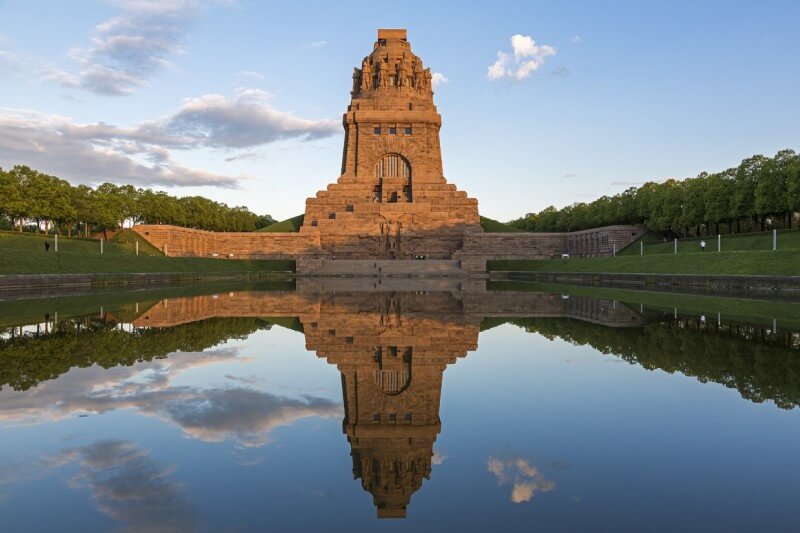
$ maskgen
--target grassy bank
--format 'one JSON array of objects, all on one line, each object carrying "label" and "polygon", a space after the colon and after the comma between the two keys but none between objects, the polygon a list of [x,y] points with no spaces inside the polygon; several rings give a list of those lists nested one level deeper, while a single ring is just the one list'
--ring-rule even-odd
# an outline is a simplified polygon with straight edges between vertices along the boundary
[{"label": "grassy bank", "polygon": [[696,274],[701,275],[765,275],[796,276],[800,275],[800,250],[780,250],[772,251],[710,252],[686,254],[673,254],[593,258],[541,260],[512,260],[488,261],[489,271],[575,272],[610,273]]},{"label": "grassy bank", "polygon": [[[135,256],[135,238],[128,236],[121,240],[104,244],[104,253],[100,254],[100,242],[95,240],[59,237],[59,252],[55,253],[55,237],[38,234],[6,232],[0,232],[0,274],[118,273],[183,272],[187,273],[257,271],[294,271],[294,261],[286,260],[276,261],[230,260],[206,258],[166,258],[149,245],[140,244],[140,254]],[[49,240],[51,246],[49,251],[45,251],[44,241]]]},{"label": "grassy bank", "polygon": [[546,292],[620,301],[638,311],[640,305],[647,309],[671,312],[677,309],[679,313],[699,315],[704,314],[711,316],[719,313],[728,321],[732,320],[761,325],[772,325],[773,319],[777,319],[781,327],[800,331],[800,303],[768,301],[740,298],[701,295],[668,293],[604,287],[592,287],[576,285],[528,282],[500,281],[492,281],[489,285],[490,290],[509,291]]},{"label": "grassy bank", "polygon": [[[773,246],[773,236],[771,231],[765,232],[725,235],[721,236],[719,243],[716,235],[693,238],[678,239],[677,254],[690,253],[702,253],[717,252],[718,243],[723,252],[742,251],[771,251]],[[661,254],[675,254],[674,241],[657,232],[649,232],[622,250],[617,255],[633,256],[641,253],[640,243],[642,243],[644,255]],[[778,250],[800,250],[800,229],[787,229],[777,231],[777,244]],[[701,240],[706,242],[706,252],[702,252],[700,245]]]}]

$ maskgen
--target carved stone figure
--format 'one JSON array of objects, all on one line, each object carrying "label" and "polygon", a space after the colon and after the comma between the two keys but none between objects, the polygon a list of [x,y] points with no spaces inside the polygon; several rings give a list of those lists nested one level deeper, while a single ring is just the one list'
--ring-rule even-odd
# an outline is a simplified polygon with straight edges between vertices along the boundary
[{"label": "carved stone figure", "polygon": [[409,85],[408,80],[408,73],[409,75],[408,66],[408,62],[405,56],[397,63],[397,87],[406,87]]},{"label": "carved stone figure", "polygon": [[365,58],[362,63],[361,90],[363,92],[368,90],[373,87],[373,77],[372,66],[369,60],[369,58]]},{"label": "carved stone figure", "polygon": [[422,68],[422,63],[420,59],[416,58],[413,63],[412,70],[413,68],[413,87],[418,90],[422,90],[422,85],[424,81],[424,76]]},{"label": "carved stone figure", "polygon": [[361,69],[354,68],[352,77],[353,79],[353,85],[352,89],[351,94],[354,95],[358,94],[361,88],[362,82],[362,73]]},{"label": "carved stone figure", "polygon": [[378,87],[384,87],[388,86],[387,64],[383,61],[380,61],[378,65]]}]

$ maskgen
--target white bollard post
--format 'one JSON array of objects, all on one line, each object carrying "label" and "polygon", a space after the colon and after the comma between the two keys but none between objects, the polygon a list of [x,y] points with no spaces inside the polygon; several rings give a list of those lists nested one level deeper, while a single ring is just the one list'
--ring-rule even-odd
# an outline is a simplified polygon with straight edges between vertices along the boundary
[{"label": "white bollard post", "polygon": [[643,241],[640,241],[640,256],[643,256]]},{"label": "white bollard post", "polygon": [[612,256],[614,256],[615,258],[616,252],[616,243],[612,244]]},{"label": "white bollard post", "polygon": [[777,250],[777,229],[773,229],[773,251]]},{"label": "white bollard post", "polygon": [[54,249],[57,254],[58,251],[58,234],[56,233],[54,237]]},{"label": "white bollard post", "polygon": [[100,253],[103,254],[104,252],[104,240],[101,236],[100,243]]},{"label": "white bollard post", "polygon": [[136,254],[138,257],[139,253],[139,242],[137,241],[135,241],[135,248]]},{"label": "white bollard post", "polygon": [[721,234],[718,234],[718,252],[721,252]]},{"label": "white bollard post", "polygon": [[678,246],[678,242],[676,237],[674,240],[674,254],[677,254]]}]

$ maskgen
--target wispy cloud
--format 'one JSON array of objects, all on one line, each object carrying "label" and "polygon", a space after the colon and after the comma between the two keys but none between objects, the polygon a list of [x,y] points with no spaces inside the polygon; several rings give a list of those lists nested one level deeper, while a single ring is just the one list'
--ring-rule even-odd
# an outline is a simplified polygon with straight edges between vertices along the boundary
[{"label": "wispy cloud", "polygon": [[576,35],[572,37],[571,42],[577,44],[578,44],[582,43],[582,39],[580,35]]},{"label": "wispy cloud", "polygon": [[324,40],[318,40],[307,43],[302,47],[306,48],[320,48],[325,46],[329,43],[328,42]]},{"label": "wispy cloud", "polygon": [[263,80],[266,76],[262,73],[257,71],[249,70],[243,70],[236,73],[236,78],[242,80]]},{"label": "wispy cloud", "polygon": [[286,139],[317,139],[337,134],[342,126],[336,120],[308,120],[275,108],[270,103],[271,94],[255,89],[242,89],[232,97],[213,94],[188,99],[174,112],[160,119],[148,121],[129,128],[103,123],[80,124],[69,117],[25,110],[0,108],[0,165],[7,166],[23,163],[68,179],[90,183],[108,180],[147,185],[236,187],[245,176],[223,175],[184,166],[175,160],[172,152],[213,148],[225,152],[229,158],[248,157],[253,148]]},{"label": "wispy cloud", "polygon": [[131,94],[137,89],[148,84],[149,79],[170,64],[169,58],[183,52],[182,44],[189,30],[205,5],[231,3],[199,0],[109,0],[108,3],[120,10],[120,14],[102,22],[95,27],[88,46],[70,50],[68,55],[77,66],[77,70],[65,70],[54,68],[43,69],[42,76],[66,87],[81,89],[104,95],[115,96]]},{"label": "wispy cloud", "polygon": [[510,38],[513,54],[502,51],[497,52],[497,60],[487,68],[487,77],[492,81],[504,78],[514,79],[519,81],[527,78],[545,63],[546,58],[556,55],[556,49],[548,45],[538,45],[531,36],[516,34]]}]

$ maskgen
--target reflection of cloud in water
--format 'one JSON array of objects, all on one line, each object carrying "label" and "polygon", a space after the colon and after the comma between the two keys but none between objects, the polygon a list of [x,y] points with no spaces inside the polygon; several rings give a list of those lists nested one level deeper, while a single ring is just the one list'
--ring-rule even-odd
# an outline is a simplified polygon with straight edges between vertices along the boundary
[{"label": "reflection of cloud in water", "polygon": [[195,529],[193,513],[181,494],[180,486],[168,479],[170,472],[128,441],[100,441],[87,446],[67,449],[56,455],[46,457],[26,466],[30,478],[41,476],[56,468],[77,462],[79,466],[79,472],[69,480],[69,487],[76,489],[88,489],[97,509],[115,520],[125,523],[128,529],[136,531],[187,531]]},{"label": "reflection of cloud in water", "polygon": [[269,442],[268,434],[273,428],[291,424],[297,419],[314,416],[333,417],[341,415],[341,406],[328,399],[307,396],[285,397],[254,389],[241,387],[220,387],[205,389],[189,386],[176,386],[171,384],[178,374],[192,368],[236,359],[236,349],[228,349],[196,353],[175,354],[168,359],[136,364],[130,367],[117,367],[107,370],[94,366],[87,369],[74,369],[57,380],[45,383],[36,388],[34,394],[0,390],[0,420],[33,423],[49,422],[87,412],[100,414],[119,409],[134,409],[145,414],[157,416],[179,426],[188,435],[201,440],[215,442],[231,439],[246,447],[259,446]]},{"label": "reflection of cloud in water", "polygon": [[441,452],[438,450],[434,450],[433,457],[432,455],[431,461],[432,465],[439,465],[443,463],[448,457],[445,453]]},{"label": "reflection of cloud in water", "polygon": [[74,489],[88,489],[96,508],[113,519],[124,523],[127,529],[138,531],[187,531],[195,529],[194,514],[182,496],[180,486],[169,480],[170,471],[157,463],[146,453],[127,441],[107,440],[81,447],[68,448],[56,454],[35,458],[29,456],[17,457],[14,462],[0,464],[0,487],[23,483],[50,475],[56,469],[77,463],[79,467],[77,474],[69,479],[68,486]]},{"label": "reflection of cloud in water", "polygon": [[515,503],[521,503],[531,501],[537,492],[551,492],[555,487],[555,483],[546,479],[542,473],[526,459],[519,457],[503,460],[490,457],[487,463],[487,469],[496,476],[498,485],[502,486],[513,482],[510,500]]},{"label": "reflection of cloud in water", "polygon": [[169,400],[155,407],[160,413],[179,425],[188,434],[203,441],[218,442],[232,437],[245,446],[259,446],[268,443],[267,433],[276,427],[290,424],[300,418],[315,416],[330,417],[339,416],[341,412],[340,406],[327,399],[308,397],[298,399],[282,397],[251,389],[233,388],[205,390],[197,393],[189,392],[178,398]]}]

